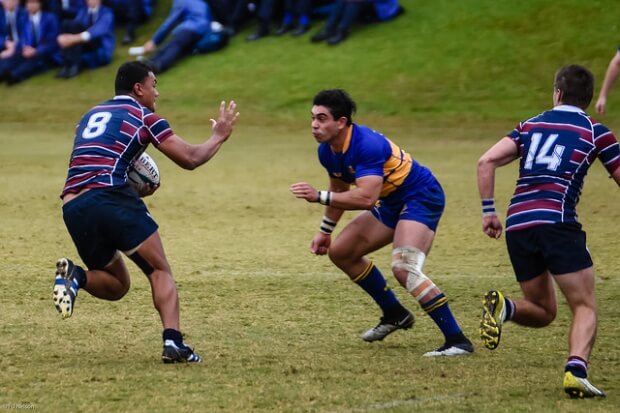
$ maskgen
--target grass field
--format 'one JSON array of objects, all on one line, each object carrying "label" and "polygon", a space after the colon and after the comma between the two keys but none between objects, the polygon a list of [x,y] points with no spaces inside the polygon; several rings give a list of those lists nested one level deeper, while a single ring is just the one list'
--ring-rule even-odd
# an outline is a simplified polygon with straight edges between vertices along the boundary
[{"label": "grass field", "polygon": [[[518,294],[503,242],[489,241],[480,231],[480,212],[475,180],[476,160],[484,150],[523,117],[549,107],[553,72],[561,63],[587,63],[599,79],[614,51],[619,7],[616,1],[455,1],[439,0],[425,4],[406,0],[407,13],[387,26],[359,28],[343,46],[332,49],[290,39],[269,39],[250,45],[236,37],[231,47],[217,54],[192,59],[160,77],[160,110],[180,135],[196,143],[208,135],[208,122],[220,99],[238,99],[242,116],[233,137],[211,163],[194,172],[181,171],[152,148],[148,151],[160,165],[162,188],[146,202],[157,221],[180,290],[183,332],[205,359],[202,365],[164,365],[160,363],[161,331],[146,279],[133,267],[132,289],[123,300],[109,304],[81,293],[73,318],[62,321],[54,310],[51,295],[54,261],[65,253],[75,258],[75,250],[62,224],[58,195],[64,182],[73,126],[83,111],[111,94],[113,73],[125,50],[119,49],[115,66],[83,74],[71,82],[58,82],[47,74],[15,88],[0,88],[0,224],[0,310],[0,410],[33,409],[38,411],[123,412],[525,412],[615,412],[620,410],[620,318],[616,223],[620,220],[618,189],[598,164],[590,172],[579,210],[596,266],[600,320],[598,340],[591,361],[591,378],[609,394],[605,400],[570,401],[560,390],[570,312],[561,298],[557,321],[542,331],[507,325],[500,347],[492,353],[481,347],[477,334],[481,293],[492,287]],[[425,270],[446,292],[460,324],[477,346],[474,356],[454,359],[425,359],[421,354],[443,343],[435,326],[389,276],[389,248],[372,255],[399,296],[417,316],[415,328],[374,344],[363,343],[358,336],[380,317],[370,299],[323,258],[311,256],[307,248],[322,215],[321,208],[292,198],[287,186],[302,179],[322,188],[327,180],[316,159],[316,145],[309,132],[309,100],[318,89],[335,86],[346,87],[359,102],[357,121],[383,131],[434,171],[447,191],[448,205]],[[496,198],[501,213],[505,212],[517,171],[511,166],[499,171]],[[620,92],[610,97],[606,123],[619,131]]]}]

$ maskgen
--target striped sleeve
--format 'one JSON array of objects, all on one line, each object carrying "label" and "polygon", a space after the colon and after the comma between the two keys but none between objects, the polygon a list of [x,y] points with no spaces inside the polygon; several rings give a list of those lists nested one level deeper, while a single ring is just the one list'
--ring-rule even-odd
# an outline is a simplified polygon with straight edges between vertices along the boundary
[{"label": "striped sleeve", "polygon": [[518,149],[519,155],[520,156],[521,156],[523,145],[522,137],[521,135],[523,131],[523,122],[520,122],[512,131],[505,135],[509,138],[514,142]]},{"label": "striped sleeve", "polygon": [[165,119],[160,117],[154,113],[149,113],[144,116],[144,125],[147,133],[145,137],[150,142],[157,147],[164,141],[174,134],[169,124]]},{"label": "striped sleeve", "polygon": [[603,125],[597,122],[594,126],[594,143],[597,149],[599,158],[607,170],[610,174],[620,167],[620,146],[616,138],[612,132]]}]

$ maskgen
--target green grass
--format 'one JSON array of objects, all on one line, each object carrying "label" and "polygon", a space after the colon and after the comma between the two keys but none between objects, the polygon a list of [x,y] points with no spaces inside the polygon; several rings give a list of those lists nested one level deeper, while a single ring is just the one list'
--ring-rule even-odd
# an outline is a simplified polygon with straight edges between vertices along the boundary
[{"label": "green grass", "polygon": [[[62,322],[52,306],[51,291],[54,259],[76,253],[62,222],[58,196],[64,181],[75,122],[86,108],[112,95],[112,78],[127,49],[119,48],[114,64],[63,83],[49,73],[13,88],[1,88],[0,123],[0,259],[0,349],[0,410],[27,403],[38,411],[129,412],[205,411],[310,412],[614,412],[620,410],[620,363],[617,252],[618,190],[599,164],[592,168],[579,209],[597,270],[597,294],[601,310],[598,340],[591,361],[592,380],[610,394],[606,400],[571,401],[560,391],[570,314],[562,298],[557,319],[549,328],[536,330],[507,325],[499,350],[487,352],[477,340],[480,295],[494,286],[512,295],[519,294],[503,243],[489,240],[480,232],[480,212],[475,180],[475,163],[481,153],[520,119],[550,106],[553,71],[569,61],[588,64],[600,80],[614,51],[619,5],[614,1],[437,1],[427,2],[404,1],[408,13],[391,23],[357,28],[349,40],[337,48],[309,44],[306,39],[270,38],[248,45],[240,34],[223,52],[188,59],[160,78],[160,112],[170,120],[176,132],[194,143],[209,135],[208,121],[221,99],[237,99],[242,115],[234,135],[212,162],[195,172],[182,171],[151,148],[162,175],[162,188],[146,202],[157,221],[180,290],[183,332],[206,360],[201,366],[172,366],[160,364],[160,323],[151,302],[147,281],[131,263],[133,287],[124,299],[110,304],[81,292],[73,318]],[[415,328],[370,345],[359,340],[359,333],[376,323],[379,313],[370,300],[327,261],[308,252],[308,246],[321,217],[321,208],[292,198],[287,186],[302,179],[322,188],[327,181],[316,159],[316,145],[309,132],[309,104],[316,90],[334,86],[346,87],[359,103],[358,121],[381,130],[434,170],[447,192],[448,205],[425,270],[446,292],[465,333],[475,340],[477,352],[469,358],[429,360],[420,355],[442,343],[436,327],[389,276],[389,248],[371,254],[398,295],[417,316]],[[503,214],[517,175],[514,166],[499,170],[496,201]],[[619,93],[611,95],[606,123],[618,130]]]},{"label": "green grass", "polygon": [[[418,2],[403,0],[407,13],[391,22],[367,26],[357,26],[348,40],[338,47],[310,44],[308,38],[270,37],[254,43],[244,42],[251,26],[233,39],[230,46],[219,52],[186,59],[171,71],[160,76],[160,108],[177,123],[203,123],[214,103],[233,98],[238,101],[246,123],[259,125],[298,122],[308,114],[308,100],[321,88],[344,87],[356,98],[365,117],[389,118],[393,122],[436,122],[458,124],[465,121],[514,121],[550,104],[553,75],[556,69],[567,63],[586,64],[601,81],[608,62],[615,52],[620,3],[613,0],[565,0],[561,2],[549,0],[478,0]],[[118,65],[128,58],[127,49],[119,44],[113,64],[106,68],[86,72],[71,81],[55,81],[51,72],[17,87],[4,89],[2,93],[11,104],[0,106],[0,120],[59,122],[74,121],[85,108],[113,93],[113,76]],[[166,13],[165,7],[159,7],[158,18],[139,31],[139,43],[146,40]],[[619,94],[611,94],[609,108],[620,107]]]}]

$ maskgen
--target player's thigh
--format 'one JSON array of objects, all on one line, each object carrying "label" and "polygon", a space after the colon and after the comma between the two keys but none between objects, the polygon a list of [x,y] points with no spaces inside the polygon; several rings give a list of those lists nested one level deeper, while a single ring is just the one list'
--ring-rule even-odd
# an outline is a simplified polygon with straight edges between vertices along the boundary
[{"label": "player's thigh", "polygon": [[378,249],[392,242],[394,231],[379,221],[368,211],[364,211],[353,219],[339,234],[330,246],[330,256],[348,255],[353,258],[358,258]]},{"label": "player's thigh", "polygon": [[129,289],[130,281],[130,275],[127,267],[120,253],[116,253],[113,258],[112,261],[105,266],[104,270],[116,278],[124,285]]},{"label": "player's thigh", "polygon": [[171,270],[165,254],[164,248],[158,230],[148,237],[145,241],[141,243],[136,252],[144,260],[155,270],[164,271],[170,274]]},{"label": "player's thigh", "polygon": [[397,225],[394,236],[393,245],[394,248],[407,247],[413,247],[418,249],[427,255],[431,248],[436,233],[427,226],[427,225],[417,221],[409,220],[400,220]]},{"label": "player's thigh", "polygon": [[544,308],[554,314],[557,308],[557,304],[552,276],[551,276],[547,270],[537,276],[527,280],[519,282],[525,300]]},{"label": "player's thigh", "polygon": [[595,292],[595,276],[593,266],[571,273],[563,274],[554,276],[554,279],[565,297],[571,309],[581,305],[592,307],[596,307]]}]

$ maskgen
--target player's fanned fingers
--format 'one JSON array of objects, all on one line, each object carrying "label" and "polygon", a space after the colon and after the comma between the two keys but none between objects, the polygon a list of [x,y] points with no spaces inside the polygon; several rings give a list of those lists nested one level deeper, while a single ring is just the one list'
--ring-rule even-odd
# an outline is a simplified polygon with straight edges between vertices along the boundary
[{"label": "player's fanned fingers", "polygon": [[230,114],[234,114],[236,110],[236,102],[233,100],[232,99],[229,103],[228,108],[228,113]]}]

